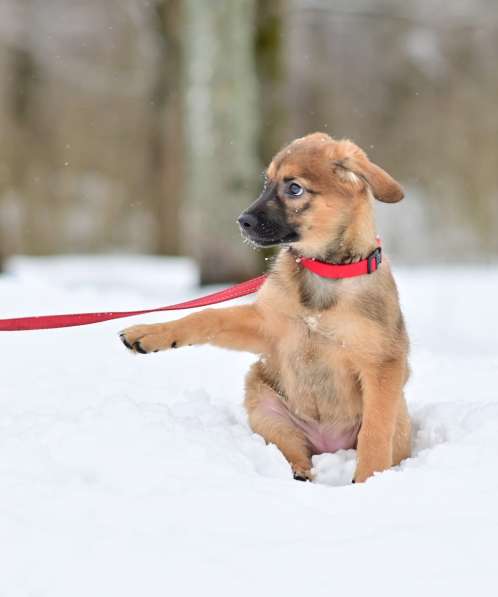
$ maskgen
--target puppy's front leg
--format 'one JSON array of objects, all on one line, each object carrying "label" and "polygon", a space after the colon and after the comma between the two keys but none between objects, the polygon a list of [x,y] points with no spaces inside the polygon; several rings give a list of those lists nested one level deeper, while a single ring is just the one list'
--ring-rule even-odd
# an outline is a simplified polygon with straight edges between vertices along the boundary
[{"label": "puppy's front leg", "polygon": [[355,482],[363,482],[375,473],[390,468],[393,464],[393,442],[398,414],[402,399],[402,387],[406,376],[404,362],[394,361],[379,367],[370,367],[361,372],[361,377],[363,389],[363,404],[362,423],[358,438],[357,455],[357,467],[355,477]]},{"label": "puppy's front leg", "polygon": [[120,337],[125,346],[131,350],[143,354],[198,344],[212,344],[218,346],[260,354],[266,351],[267,343],[263,331],[262,318],[255,304],[230,308],[220,309],[207,309],[168,323],[133,326],[122,331]]}]

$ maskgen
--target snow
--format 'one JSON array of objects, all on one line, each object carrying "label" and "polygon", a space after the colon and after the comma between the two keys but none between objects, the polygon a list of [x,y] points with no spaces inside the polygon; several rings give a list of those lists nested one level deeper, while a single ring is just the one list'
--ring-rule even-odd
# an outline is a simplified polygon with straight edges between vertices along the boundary
[{"label": "snow", "polygon": [[[497,582],[498,482],[498,320],[496,316],[497,266],[464,268],[399,269],[396,273],[412,342],[412,377],[406,392],[415,427],[413,457],[396,469],[377,475],[364,485],[350,485],[354,467],[354,451],[315,457],[316,483],[294,482],[288,466],[276,447],[267,445],[248,428],[242,404],[244,374],[254,356],[207,347],[187,348],[165,354],[132,356],[121,346],[116,333],[131,323],[159,321],[179,315],[160,314],[59,331],[0,333],[2,368],[0,399],[0,596],[5,597],[70,597],[230,595],[358,595],[367,589],[371,595],[464,595],[481,590],[490,593]],[[1,316],[156,306],[197,296],[195,268],[187,260],[128,257],[45,259],[15,258],[0,280]]]}]

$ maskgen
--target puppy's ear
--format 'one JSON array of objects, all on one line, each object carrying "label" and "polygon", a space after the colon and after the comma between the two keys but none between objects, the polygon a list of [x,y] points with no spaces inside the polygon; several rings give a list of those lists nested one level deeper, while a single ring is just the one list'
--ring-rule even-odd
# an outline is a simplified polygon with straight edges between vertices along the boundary
[{"label": "puppy's ear", "polygon": [[380,167],[373,163],[364,155],[359,155],[349,159],[348,167],[355,173],[367,182],[371,189],[375,198],[380,201],[388,203],[394,203],[399,201],[404,198],[404,193],[403,189],[399,183]]}]

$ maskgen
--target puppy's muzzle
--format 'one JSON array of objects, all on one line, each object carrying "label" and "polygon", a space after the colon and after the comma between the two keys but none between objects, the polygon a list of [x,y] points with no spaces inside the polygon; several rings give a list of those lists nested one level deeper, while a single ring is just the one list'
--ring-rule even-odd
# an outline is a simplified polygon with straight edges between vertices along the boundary
[{"label": "puppy's muzzle", "polygon": [[296,241],[298,237],[297,231],[290,227],[285,220],[274,218],[270,218],[263,212],[244,211],[238,219],[238,221],[242,234],[254,244],[261,247],[267,247]]}]

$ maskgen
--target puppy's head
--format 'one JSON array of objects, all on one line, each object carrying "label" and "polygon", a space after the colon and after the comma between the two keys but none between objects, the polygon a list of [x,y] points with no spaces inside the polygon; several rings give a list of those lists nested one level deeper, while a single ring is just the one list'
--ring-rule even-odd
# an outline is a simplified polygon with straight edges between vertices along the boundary
[{"label": "puppy's head", "polygon": [[370,161],[362,150],[349,140],[336,141],[325,133],[315,133],[294,141],[275,156],[267,169],[265,185],[260,196],[238,219],[243,234],[253,243],[262,247],[286,244],[293,245],[304,254],[318,256],[334,243],[342,241],[346,232],[353,228],[361,233],[361,227],[371,225],[367,221],[371,212],[371,198],[390,203],[400,201],[403,197],[403,189],[391,176]]}]

